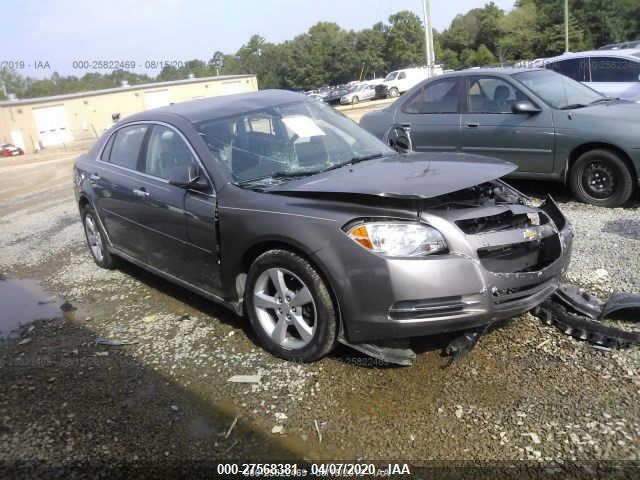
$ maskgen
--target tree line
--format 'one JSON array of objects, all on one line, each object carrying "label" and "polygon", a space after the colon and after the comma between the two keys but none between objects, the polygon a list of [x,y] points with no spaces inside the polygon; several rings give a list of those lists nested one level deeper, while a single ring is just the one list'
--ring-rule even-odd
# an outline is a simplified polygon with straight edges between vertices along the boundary
[{"label": "tree line", "polygon": [[[272,43],[255,34],[234,54],[215,53],[210,60],[192,60],[179,67],[165,66],[156,77],[119,70],[106,74],[88,73],[80,77],[54,74],[49,78],[41,79],[26,78],[11,70],[0,70],[0,81],[8,92],[20,98],[28,98],[116,87],[125,79],[130,85],[152,82],[225,74],[253,73],[257,75],[260,88],[280,88],[301,90],[343,83],[356,79],[380,77],[390,70],[424,63],[424,33],[422,20],[412,12],[400,11],[366,29],[356,31],[344,29],[332,22],[318,22],[306,32],[282,43]],[[518,0],[510,11],[505,11],[492,2],[456,16],[445,30],[434,33],[436,61],[446,69],[459,69],[473,66],[504,65],[517,61],[557,55],[564,51],[564,0]],[[640,0],[570,0],[569,36],[571,51],[577,51],[595,48],[607,43],[632,40],[640,37]],[[223,58],[222,67],[215,59]]]}]

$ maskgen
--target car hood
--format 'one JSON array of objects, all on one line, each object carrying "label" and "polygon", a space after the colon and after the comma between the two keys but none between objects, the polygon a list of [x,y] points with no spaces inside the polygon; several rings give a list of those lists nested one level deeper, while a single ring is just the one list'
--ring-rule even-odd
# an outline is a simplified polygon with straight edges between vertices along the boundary
[{"label": "car hood", "polygon": [[294,194],[317,193],[356,194],[395,198],[411,198],[422,199],[431,198],[453,192],[505,176],[518,168],[514,164],[493,158],[474,155],[453,153],[412,153],[405,155],[396,155],[370,160],[274,186],[264,190],[271,193],[290,193]]},{"label": "car hood", "polygon": [[603,103],[587,107],[563,111],[569,112],[574,119],[585,118],[592,118],[609,122],[614,122],[619,121],[625,124],[632,122],[640,122],[640,104],[629,101],[612,101],[614,102]]}]

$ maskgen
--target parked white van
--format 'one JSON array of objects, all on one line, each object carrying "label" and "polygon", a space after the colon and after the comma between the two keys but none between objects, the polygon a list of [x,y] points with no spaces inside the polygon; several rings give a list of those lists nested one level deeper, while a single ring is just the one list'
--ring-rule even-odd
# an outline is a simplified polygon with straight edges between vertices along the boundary
[{"label": "parked white van", "polygon": [[[429,78],[429,70],[425,67],[416,67],[397,70],[390,72],[381,83],[376,86],[376,98],[397,97],[423,80]],[[433,76],[442,74],[442,67],[436,64],[433,69]]]}]

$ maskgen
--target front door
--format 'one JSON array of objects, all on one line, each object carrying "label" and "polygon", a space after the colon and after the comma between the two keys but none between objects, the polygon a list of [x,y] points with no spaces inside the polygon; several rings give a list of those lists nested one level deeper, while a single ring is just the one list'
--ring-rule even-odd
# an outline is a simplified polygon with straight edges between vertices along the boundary
[{"label": "front door", "polygon": [[168,180],[173,169],[199,165],[194,153],[182,135],[172,127],[156,124],[152,128],[147,145],[142,156],[142,173],[135,191],[137,205],[135,222],[145,229],[148,262],[151,266],[212,293],[219,291],[219,269],[217,251],[215,216],[215,197],[212,189],[206,192],[196,191],[170,184]]},{"label": "front door", "polygon": [[459,84],[460,80],[455,78],[446,78],[427,83],[400,105],[396,114],[396,123],[410,126],[414,151],[437,151],[442,152],[459,150],[460,144]]},{"label": "front door", "polygon": [[518,172],[527,173],[549,173],[553,172],[554,136],[552,111],[543,107],[541,112],[534,114],[512,113],[512,105],[518,101],[531,101],[519,88],[504,79],[490,76],[476,76],[465,79],[463,102],[463,112],[461,116],[461,150],[466,153],[484,155],[502,159],[515,163],[518,167]]}]

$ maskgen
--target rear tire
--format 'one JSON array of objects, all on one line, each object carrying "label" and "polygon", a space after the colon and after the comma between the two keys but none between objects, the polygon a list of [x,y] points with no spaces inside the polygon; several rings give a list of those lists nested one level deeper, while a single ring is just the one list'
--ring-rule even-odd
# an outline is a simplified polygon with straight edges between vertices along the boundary
[{"label": "rear tire", "polygon": [[337,334],[337,324],[336,309],[328,288],[316,270],[304,259],[295,253],[285,250],[272,250],[264,253],[255,260],[249,269],[245,292],[245,303],[248,316],[253,329],[265,348],[275,355],[291,361],[308,362],[317,360],[328,354],[335,346]]},{"label": "rear tire", "polygon": [[626,164],[618,155],[611,151],[603,149],[597,149],[583,153],[574,164],[570,173],[570,187],[575,197],[582,202],[604,207],[617,207],[626,203],[634,192],[634,178]]},{"label": "rear tire", "polygon": [[84,229],[86,241],[93,259],[98,266],[105,269],[113,269],[116,265],[116,258],[109,252],[106,236],[102,230],[96,214],[90,204],[86,204],[82,209],[82,221]]},{"label": "rear tire", "polygon": [[394,98],[398,97],[400,94],[398,89],[394,87],[389,90],[389,97]]}]

